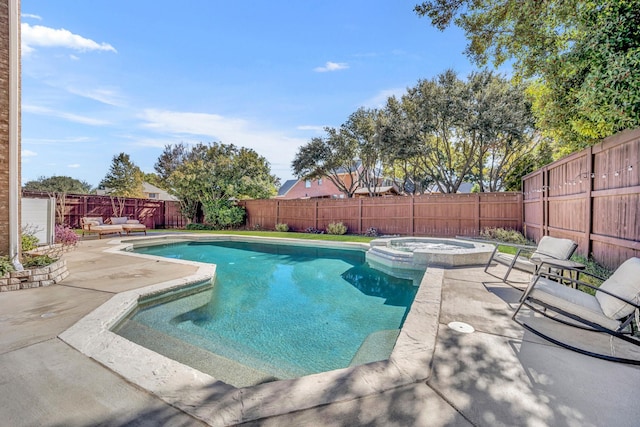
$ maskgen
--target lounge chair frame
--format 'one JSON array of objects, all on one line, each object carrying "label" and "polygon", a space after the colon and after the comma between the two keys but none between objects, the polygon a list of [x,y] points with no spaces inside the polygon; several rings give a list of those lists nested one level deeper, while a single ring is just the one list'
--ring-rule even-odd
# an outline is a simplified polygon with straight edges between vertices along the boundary
[{"label": "lounge chair frame", "polygon": [[[538,251],[539,247],[540,246],[522,245],[507,243],[500,243],[495,245],[495,247],[484,269],[486,274],[493,261],[500,263],[496,257],[498,251],[499,245],[504,245],[517,248],[516,253],[511,261],[505,274],[502,278],[502,282],[507,282],[507,279],[513,268],[517,268],[517,262],[521,255],[528,253],[535,254],[537,251],[541,257],[553,259],[560,259]],[[568,256],[564,259],[569,259],[577,249],[578,247],[577,243],[573,242],[573,248],[568,252]],[[542,265],[538,265],[534,267],[533,275],[537,273],[541,266]]]},{"label": "lounge chair frame", "polygon": [[[522,307],[526,307],[550,319],[566,325],[590,331],[604,333],[640,347],[640,338],[634,336],[636,332],[633,323],[634,315],[640,308],[640,304],[633,302],[581,280],[550,273],[541,273],[536,275],[520,299],[520,303],[513,315],[512,319],[529,331],[550,342],[573,351],[593,357],[610,361],[636,365],[640,365],[640,360],[624,358],[598,353],[576,347],[553,338],[518,320],[517,316]],[[576,287],[582,286],[602,292],[628,304],[634,307],[634,312],[619,320],[621,325],[615,330],[610,329],[581,317],[577,315],[539,300],[530,295],[542,277],[559,282],[557,286],[569,285],[575,288],[577,292],[581,292]],[[569,322],[551,315],[549,311],[566,317],[580,324]],[[579,274],[590,276],[603,281],[605,279],[580,270]],[[542,306],[543,310],[537,307]]]},{"label": "lounge chair frame", "polygon": [[84,237],[85,233],[97,233],[100,240],[103,234],[117,234],[122,237],[122,232],[124,231],[122,227],[104,223],[104,221],[102,225],[93,225],[87,222],[87,218],[95,218],[93,217],[81,217],[82,236]]}]

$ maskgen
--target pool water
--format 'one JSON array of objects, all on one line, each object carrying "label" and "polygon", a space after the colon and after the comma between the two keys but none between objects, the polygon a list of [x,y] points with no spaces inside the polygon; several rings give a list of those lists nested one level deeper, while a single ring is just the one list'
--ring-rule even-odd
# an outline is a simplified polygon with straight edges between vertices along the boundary
[{"label": "pool water", "polygon": [[[140,248],[134,252],[217,264],[215,285],[205,291],[147,307],[143,306],[119,328],[118,333],[134,341],[154,341],[152,350],[161,352],[164,346],[172,358],[181,352],[184,359],[196,359],[196,365],[219,365],[218,370],[231,370],[241,364],[245,372],[258,372],[263,381],[295,377],[346,367],[363,357],[356,357],[362,344],[369,338],[367,351],[375,353],[376,360],[388,358],[394,342],[416,294],[419,281],[397,278],[369,267],[365,261],[364,252],[359,250],[342,250],[301,246],[224,241],[220,242],[192,242]],[[383,336],[393,336],[391,344]]]}]

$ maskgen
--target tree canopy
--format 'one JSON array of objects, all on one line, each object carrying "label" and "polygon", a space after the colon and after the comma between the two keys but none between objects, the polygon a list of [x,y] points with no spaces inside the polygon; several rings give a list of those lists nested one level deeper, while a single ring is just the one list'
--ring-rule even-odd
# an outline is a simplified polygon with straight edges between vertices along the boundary
[{"label": "tree canopy", "polygon": [[469,42],[466,52],[481,67],[491,61],[496,66],[508,61],[512,62],[518,78],[531,79],[535,82],[528,91],[532,99],[537,126],[545,136],[552,138],[559,146],[559,155],[574,151],[623,129],[640,126],[640,75],[637,71],[640,65],[640,10],[636,0],[614,0],[605,2],[573,0],[552,0],[543,2],[536,0],[428,0],[415,6],[417,15],[429,17],[433,25],[442,30],[453,23],[463,29]]},{"label": "tree canopy", "polygon": [[382,171],[380,167],[381,162],[380,135],[381,113],[375,109],[359,108],[356,112],[352,113],[344,124],[337,129],[329,127],[325,128],[326,138],[317,137],[313,138],[299,149],[292,163],[294,174],[300,178],[309,179],[326,177],[342,192],[348,197],[352,197],[358,188],[367,188],[371,194],[375,194],[375,189],[380,186],[379,179]]},{"label": "tree canopy", "polygon": [[121,152],[120,154],[113,157],[111,166],[105,177],[100,183],[100,187],[104,188],[109,190],[109,194],[115,196],[140,198],[144,197],[143,188],[143,181],[144,175],[140,168],[132,162],[129,155]]},{"label": "tree canopy", "polygon": [[314,138],[300,148],[292,163],[294,174],[303,179],[327,177],[349,198],[359,188],[368,188],[372,196],[377,186],[388,184],[383,178],[391,178],[402,191],[415,193],[424,191],[434,186],[442,193],[455,193],[463,182],[476,182],[480,191],[497,191],[505,189],[517,189],[511,176],[517,171],[524,171],[523,162],[533,163],[537,146],[530,103],[524,98],[524,84],[513,84],[503,77],[487,71],[470,74],[466,80],[462,80],[450,69],[432,79],[420,81],[399,99],[391,97],[383,110],[358,109],[339,129],[326,128],[327,137]]},{"label": "tree canopy", "polygon": [[167,145],[155,165],[156,171],[166,185],[167,190],[179,198],[184,215],[194,220],[199,206],[203,207],[207,216],[207,207],[213,208],[219,205],[218,200],[254,198],[267,198],[275,195],[279,180],[271,173],[268,161],[251,149],[220,143],[200,144],[190,147],[184,144]]},{"label": "tree canopy", "polygon": [[52,176],[50,177],[40,177],[36,180],[29,181],[24,184],[23,189],[31,191],[38,191],[52,193],[77,194],[89,194],[92,190],[91,185],[84,181],[66,176]]},{"label": "tree canopy", "polygon": [[401,174],[404,169],[410,171],[410,181],[423,185],[432,184],[442,193],[455,193],[464,181],[478,183],[479,191],[498,191],[506,188],[506,177],[519,167],[524,155],[532,152],[536,146],[530,106],[524,97],[523,87],[512,84],[504,78],[487,71],[470,74],[466,80],[462,80],[450,69],[432,79],[419,81],[417,85],[410,88],[400,100],[390,99],[387,105],[388,116],[383,147],[390,152],[394,163],[404,165],[399,171],[391,167],[403,183],[409,180]]}]

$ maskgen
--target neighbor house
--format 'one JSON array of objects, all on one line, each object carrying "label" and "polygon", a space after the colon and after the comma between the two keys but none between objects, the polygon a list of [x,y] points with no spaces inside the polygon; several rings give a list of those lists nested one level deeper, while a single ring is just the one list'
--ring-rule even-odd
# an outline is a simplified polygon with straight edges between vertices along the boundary
[{"label": "neighbor house", "polygon": [[276,197],[279,199],[293,199],[316,198],[345,198],[346,196],[343,192],[339,190],[337,186],[327,178],[318,178],[320,179],[307,180],[297,179],[287,180],[280,188]]},{"label": "neighbor house", "polygon": [[[168,193],[167,191],[146,182],[143,182],[143,192],[144,198],[155,200],[170,201],[177,201],[178,199],[174,196]],[[111,190],[108,187],[103,189],[97,189],[96,192],[97,195],[110,195]]]}]

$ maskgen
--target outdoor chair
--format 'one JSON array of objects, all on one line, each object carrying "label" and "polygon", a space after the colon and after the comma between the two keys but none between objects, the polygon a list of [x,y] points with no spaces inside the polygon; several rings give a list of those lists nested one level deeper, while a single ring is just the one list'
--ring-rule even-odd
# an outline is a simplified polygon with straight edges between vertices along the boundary
[{"label": "outdoor chair", "polygon": [[[495,248],[483,271],[487,272],[493,261],[509,266],[502,280],[506,282],[513,268],[529,272],[535,274],[540,266],[540,261],[544,259],[567,260],[573,255],[578,246],[575,242],[569,239],[557,238],[544,235],[536,247],[521,245],[509,245],[517,248],[516,254],[512,257],[509,255],[498,252],[498,245],[496,244]],[[529,259],[523,256],[528,253],[532,254]]]},{"label": "outdoor chair", "polygon": [[120,235],[125,230],[119,225],[105,224],[102,217],[82,217],[80,221],[82,230],[82,237],[87,233],[98,233],[100,240],[103,234],[114,234],[116,233]]},{"label": "outdoor chair", "polygon": [[112,224],[121,226],[128,236],[132,232],[143,232],[146,236],[146,226],[138,220],[133,220],[126,217],[110,217],[111,224]]},{"label": "outdoor chair", "polygon": [[[526,289],[514,314],[511,318],[533,333],[553,343],[580,353],[612,361],[635,364],[640,364],[640,360],[630,359],[597,353],[576,347],[555,339],[516,319],[521,308],[525,306],[546,317],[564,324],[591,331],[609,334],[612,341],[614,337],[640,347],[640,338],[637,334],[637,326],[640,320],[640,258],[630,258],[621,265],[610,278],[606,280],[598,287],[573,278],[546,273],[537,274]],[[583,291],[578,287],[583,287],[595,290],[595,296]],[[583,275],[596,277],[588,273],[582,272]],[[636,324],[634,329],[634,316]]]}]

